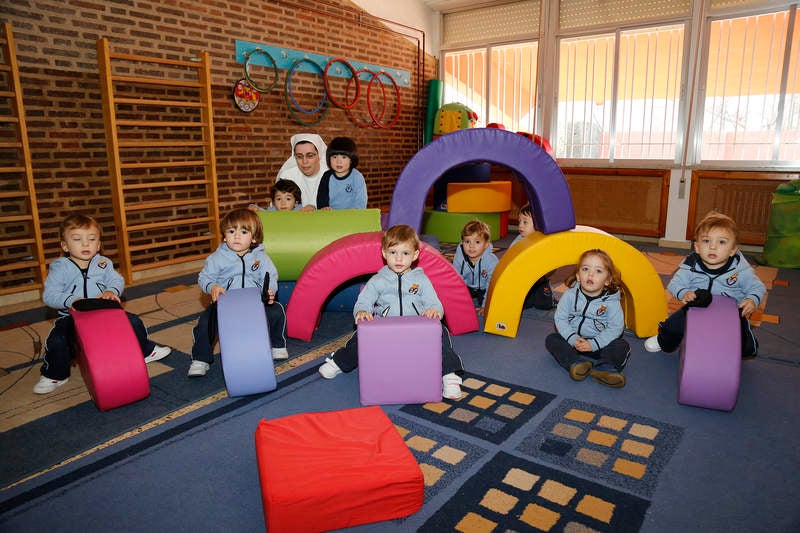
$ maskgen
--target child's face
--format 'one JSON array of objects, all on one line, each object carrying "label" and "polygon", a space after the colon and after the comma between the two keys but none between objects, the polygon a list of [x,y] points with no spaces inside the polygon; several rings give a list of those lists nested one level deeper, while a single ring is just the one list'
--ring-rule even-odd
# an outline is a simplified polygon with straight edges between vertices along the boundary
[{"label": "child's face", "polygon": [[594,297],[600,295],[607,286],[610,279],[610,273],[602,259],[596,255],[588,255],[581,263],[578,268],[577,277],[578,281],[583,292],[588,296]]},{"label": "child's face", "polygon": [[518,221],[518,232],[522,237],[526,237],[532,233],[535,229],[532,217],[528,215],[523,214],[519,214]]},{"label": "child's face", "polygon": [[699,235],[694,244],[695,251],[700,257],[704,265],[711,269],[721,268],[738,250],[734,235],[731,231],[725,228],[712,228],[707,233]]},{"label": "child's face", "polygon": [[337,154],[330,157],[330,164],[331,168],[338,177],[343,177],[347,175],[350,170],[351,164],[351,159],[349,156],[342,154]]},{"label": "child's face", "polygon": [[225,229],[223,234],[226,245],[240,256],[245,254],[249,250],[252,243],[253,237],[252,233],[247,229],[240,226],[230,227]]},{"label": "child's face", "polygon": [[416,250],[411,242],[406,242],[402,243],[398,243],[382,250],[382,254],[387,264],[392,271],[398,274],[402,274],[410,270],[412,263],[419,257],[419,250]]},{"label": "child's face", "polygon": [[478,234],[477,233],[462,237],[462,248],[466,256],[472,261],[478,260],[488,247],[490,243]]},{"label": "child's face", "polygon": [[277,191],[274,196],[273,201],[274,206],[278,210],[290,211],[294,209],[297,204],[296,200],[294,196],[291,192]]},{"label": "child's face", "polygon": [[100,246],[100,233],[97,227],[87,227],[85,228],[76,228],[70,229],[65,232],[64,239],[61,243],[62,248],[77,264],[83,268],[87,266],[93,257],[99,252]]}]

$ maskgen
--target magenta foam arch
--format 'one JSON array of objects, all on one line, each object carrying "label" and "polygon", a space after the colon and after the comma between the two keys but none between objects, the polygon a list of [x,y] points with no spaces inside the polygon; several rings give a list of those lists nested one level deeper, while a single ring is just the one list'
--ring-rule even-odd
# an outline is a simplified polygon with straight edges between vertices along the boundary
[{"label": "magenta foam arch", "polygon": [[[310,341],[319,319],[321,310],[328,295],[343,283],[359,276],[376,273],[384,264],[381,253],[381,240],[383,233],[379,231],[352,234],[338,239],[319,250],[307,263],[298,279],[287,306],[287,335],[293,338]],[[451,333],[456,335],[478,330],[479,325],[473,303],[466,285],[447,259],[438,250],[421,241],[418,264],[430,279],[444,307],[445,321]]]},{"label": "magenta foam arch", "polygon": [[493,128],[470,128],[449,133],[426,145],[412,157],[399,176],[395,186],[390,207],[387,227],[399,224],[407,224],[419,232],[421,228],[427,192],[440,176],[449,169],[462,164],[473,162],[488,162],[503,165],[509,168],[521,182],[531,204],[536,228],[545,235],[575,228],[575,215],[567,182],[559,166],[545,150],[524,136],[504,130]]}]

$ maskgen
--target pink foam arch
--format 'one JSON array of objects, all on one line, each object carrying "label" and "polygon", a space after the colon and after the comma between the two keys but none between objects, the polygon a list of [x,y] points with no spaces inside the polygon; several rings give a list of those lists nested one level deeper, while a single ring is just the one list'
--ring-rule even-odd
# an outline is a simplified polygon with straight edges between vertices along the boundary
[{"label": "pink foam arch", "polygon": [[[310,341],[318,321],[323,304],[330,293],[343,283],[359,276],[376,273],[384,264],[381,253],[382,232],[366,232],[345,236],[327,245],[312,256],[301,273],[287,305],[287,334],[293,338]],[[421,241],[418,264],[430,279],[443,305],[445,321],[451,333],[457,335],[478,330],[479,325],[473,303],[466,285],[447,259],[438,250]]]}]

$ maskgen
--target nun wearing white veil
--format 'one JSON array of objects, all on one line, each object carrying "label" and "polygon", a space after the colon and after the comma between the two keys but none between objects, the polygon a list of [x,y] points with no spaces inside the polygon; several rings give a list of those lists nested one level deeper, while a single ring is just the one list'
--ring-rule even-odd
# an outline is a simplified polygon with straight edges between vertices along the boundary
[{"label": "nun wearing white veil", "polygon": [[294,182],[300,187],[301,193],[302,211],[310,211],[316,209],[317,190],[323,174],[328,168],[326,154],[327,146],[321,137],[316,134],[301,133],[291,137],[290,141],[293,155],[285,162],[279,171],[276,180],[286,179]]}]

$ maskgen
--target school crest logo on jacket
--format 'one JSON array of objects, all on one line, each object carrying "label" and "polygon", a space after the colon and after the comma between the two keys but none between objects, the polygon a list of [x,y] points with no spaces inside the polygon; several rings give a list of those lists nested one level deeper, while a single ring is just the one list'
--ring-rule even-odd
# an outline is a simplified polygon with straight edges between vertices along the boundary
[{"label": "school crest logo on jacket", "polygon": [[409,294],[417,294],[419,290],[419,285],[417,284],[412,284],[408,291]]},{"label": "school crest logo on jacket", "polygon": [[604,315],[607,309],[608,308],[604,305],[602,306],[600,306],[597,311],[597,315],[600,316]]},{"label": "school crest logo on jacket", "polygon": [[728,286],[732,286],[736,284],[738,279],[738,273],[735,273],[726,279],[726,283]]},{"label": "school crest logo on jacket", "polygon": [[259,269],[260,265],[260,261],[256,260],[251,266],[251,271],[256,271]]},{"label": "school crest logo on jacket", "polygon": [[108,267],[108,263],[105,259],[101,259],[97,264],[98,267],[102,269],[106,269]]}]

